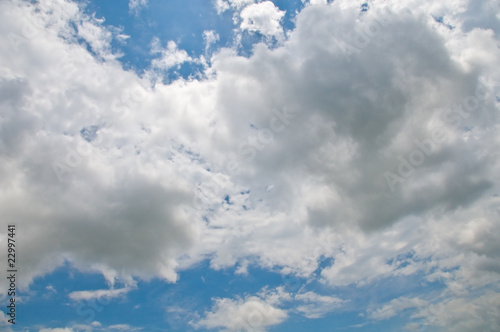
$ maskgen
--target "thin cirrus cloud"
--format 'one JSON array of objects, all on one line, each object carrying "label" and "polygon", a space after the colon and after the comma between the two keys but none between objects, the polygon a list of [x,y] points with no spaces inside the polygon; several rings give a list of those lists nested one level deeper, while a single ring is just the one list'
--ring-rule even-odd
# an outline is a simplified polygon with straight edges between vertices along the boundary
[{"label": "thin cirrus cloud", "polygon": [[[223,271],[235,267],[235,274],[251,278],[254,267],[304,281],[293,290],[261,284],[259,290],[213,296],[185,325],[197,329],[262,330],[278,327],[299,317],[313,321],[351,310],[360,288],[396,278],[416,278],[423,284],[441,283],[441,288],[366,302],[360,310],[365,323],[382,322],[404,314],[412,319],[405,327],[435,326],[454,331],[493,330],[498,328],[499,235],[498,160],[499,28],[498,5],[492,0],[479,5],[471,1],[416,2],[305,2],[294,19],[294,28],[285,34],[282,26],[286,10],[271,1],[214,1],[215,15],[233,14],[235,42],[221,45],[217,30],[205,29],[203,55],[185,51],[180,40],[151,39],[151,65],[141,73],[124,69],[112,43],[132,40],[131,33],[86,13],[84,4],[64,0],[29,3],[14,0],[1,3],[0,40],[5,49],[0,56],[0,169],[0,204],[2,233],[12,221],[17,224],[23,269],[18,286],[27,291],[35,281],[67,262],[83,273],[100,272],[111,289],[78,290],[65,295],[73,301],[131,296],[140,281],[180,282],[183,272],[207,261],[210,270]],[[167,80],[167,71],[189,62],[201,65],[191,77]],[[262,41],[253,45],[249,56],[243,56],[239,39],[244,31],[262,35]],[[156,5],[153,1],[130,1],[130,11],[141,16],[140,7]],[[95,331],[120,324],[94,325]],[[1,280],[1,293],[9,287]]]}]

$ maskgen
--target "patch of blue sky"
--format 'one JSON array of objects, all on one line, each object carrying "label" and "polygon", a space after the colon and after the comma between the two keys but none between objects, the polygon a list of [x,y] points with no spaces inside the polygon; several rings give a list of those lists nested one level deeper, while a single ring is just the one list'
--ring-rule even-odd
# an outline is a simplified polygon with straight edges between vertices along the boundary
[{"label": "patch of blue sky", "polygon": [[82,137],[83,138],[88,142],[92,142],[96,137],[97,136],[97,132],[99,129],[99,127],[94,125],[86,127],[85,127],[80,130],[80,133]]},{"label": "patch of blue sky", "polygon": [[[113,40],[111,44],[113,52],[123,54],[119,59],[125,69],[134,70],[140,74],[150,68],[151,61],[160,55],[151,53],[151,43],[154,38],[158,38],[164,48],[170,39],[177,44],[178,49],[184,50],[193,58],[198,58],[201,54],[210,57],[210,52],[225,47],[233,47],[235,40],[235,31],[238,27],[233,22],[233,10],[228,10],[218,14],[212,1],[200,0],[183,1],[179,0],[164,1],[156,0],[150,0],[147,5],[134,12],[129,12],[128,1],[82,1],[86,9],[86,13],[100,19],[104,19],[103,25],[122,29],[122,34],[129,36],[126,40]],[[304,5],[300,0],[287,1],[282,0],[273,2],[280,10],[286,11],[282,21],[282,26],[285,31],[293,30],[295,15],[303,9]],[[200,78],[203,66],[193,63],[185,63],[178,69],[168,70],[166,83],[180,77],[185,78]],[[251,57],[253,46],[257,43],[268,41],[266,37],[258,33],[243,32],[241,42],[238,48],[239,55]],[[216,31],[218,39],[206,55],[206,42],[204,38],[204,31]]]},{"label": "patch of blue sky", "polygon": [[19,296],[23,299],[18,308],[18,321],[16,325],[20,327],[32,328],[40,324],[46,327],[59,327],[64,326],[71,321],[78,320],[75,303],[68,296],[71,292],[85,290],[107,289],[108,287],[102,274],[82,273],[70,266],[70,264],[66,263],[49,274],[34,279],[34,283],[30,285],[29,293],[20,293]]},{"label": "patch of blue sky", "polygon": [[[253,295],[265,286],[276,287],[282,283],[281,275],[258,268],[249,268],[249,275],[235,274],[235,268],[216,270],[209,267],[209,261],[204,261],[194,268],[180,272],[179,281],[174,284],[157,279],[149,281],[138,281],[137,288],[124,295],[108,300],[73,300],[68,296],[72,292],[110,289],[101,273],[81,273],[68,264],[41,278],[36,278],[30,289],[29,296],[22,305],[18,313],[23,318],[21,327],[32,328],[39,325],[47,327],[60,327],[75,324],[88,324],[97,321],[106,326],[117,324],[126,324],[145,328],[149,331],[178,328],[184,330],[189,327],[188,323],[194,313],[202,314],[211,307],[213,298],[233,298],[237,296]],[[172,307],[184,311],[187,319],[175,320]],[[115,284],[115,290],[124,286]]]},{"label": "patch of blue sky", "polygon": [[[179,280],[174,284],[157,279],[146,281],[138,281],[137,288],[122,296],[107,300],[82,300],[76,301],[69,298],[71,292],[80,291],[100,290],[109,288],[103,276],[97,273],[82,273],[67,264],[57,269],[52,273],[41,278],[36,278],[30,289],[29,295],[20,308],[19,315],[23,316],[22,327],[31,328],[40,324],[46,327],[60,327],[75,324],[89,324],[94,321],[98,321],[104,326],[119,324],[142,327],[150,331],[159,331],[163,330],[184,331],[194,330],[189,322],[197,319],[212,307],[214,298],[231,298],[253,296],[265,287],[270,290],[283,285],[285,290],[293,294],[311,291],[323,295],[337,297],[347,301],[340,308],[328,313],[322,318],[308,319],[293,310],[299,303],[295,301],[286,302],[280,307],[289,311],[290,317],[278,326],[270,328],[270,331],[292,331],[319,330],[340,331],[354,327],[360,331],[376,331],[381,329],[389,331],[401,329],[410,319],[411,309],[387,320],[379,321],[370,320],[366,316],[366,308],[379,308],[395,298],[404,297],[410,298],[425,294],[438,296],[445,284],[441,281],[423,283],[421,274],[383,279],[361,286],[355,285],[332,287],[324,284],[317,278],[308,281],[304,278],[284,277],[275,271],[271,271],[250,265],[247,274],[235,274],[237,267],[215,270],[211,268],[207,260],[188,270],[179,272]],[[323,261],[324,268],[332,263],[328,260]],[[124,286],[116,283],[115,290]]]},{"label": "patch of blue sky", "polygon": [[451,30],[453,30],[455,27],[445,22],[443,17],[442,16],[436,17],[438,16],[433,16],[434,20],[444,26]]},{"label": "patch of blue sky", "polygon": [[304,7],[304,3],[300,0],[276,0],[272,1],[281,11],[285,10],[286,11],[282,21],[282,25],[285,31],[289,31],[295,29],[295,18],[297,13],[301,11]]},{"label": "patch of blue sky", "polygon": [[[205,41],[202,33],[207,30],[215,30],[219,36],[218,45],[231,46],[233,42],[233,27],[232,18],[229,12],[218,14],[211,1],[201,0],[193,0],[189,1],[175,0],[168,1],[150,0],[146,6],[141,8],[136,13],[130,12],[126,1],[98,1],[94,0],[87,3],[86,12],[105,19],[104,25],[122,28],[122,33],[130,37],[123,42],[115,40],[112,45],[118,51],[124,54],[120,59],[125,69],[132,69],[140,73],[150,67],[151,60],[159,55],[151,54],[151,43],[154,38],[158,38],[163,47],[171,40],[177,43],[178,48],[186,51],[191,57],[195,58],[205,53]],[[188,70],[183,70],[178,73],[185,78],[193,73]]]}]

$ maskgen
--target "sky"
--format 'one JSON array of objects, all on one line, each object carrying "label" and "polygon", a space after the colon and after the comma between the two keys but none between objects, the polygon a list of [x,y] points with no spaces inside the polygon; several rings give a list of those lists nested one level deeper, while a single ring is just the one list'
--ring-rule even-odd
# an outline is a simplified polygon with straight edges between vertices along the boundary
[{"label": "sky", "polygon": [[[102,331],[459,331],[500,331],[500,3],[495,0],[370,0],[164,0],[1,0],[0,5],[0,252],[0,330],[51,332]],[[6,256],[15,240],[15,295]],[[7,304],[16,303],[14,325]]]}]

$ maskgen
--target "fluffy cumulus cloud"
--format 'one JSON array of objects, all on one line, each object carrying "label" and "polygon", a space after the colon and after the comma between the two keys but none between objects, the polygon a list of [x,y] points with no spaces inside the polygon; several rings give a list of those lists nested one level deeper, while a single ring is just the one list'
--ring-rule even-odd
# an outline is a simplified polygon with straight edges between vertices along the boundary
[{"label": "fluffy cumulus cloud", "polygon": [[280,22],[285,13],[278,8],[270,1],[266,1],[260,3],[252,4],[246,7],[241,11],[240,16],[242,20],[240,27],[243,30],[247,30],[251,32],[258,32],[266,36],[273,36],[281,39],[283,32]]},{"label": "fluffy cumulus cloud", "polygon": [[227,331],[265,331],[266,327],[281,323],[287,316],[285,311],[276,308],[264,302],[257,297],[247,297],[249,298],[236,300],[226,299],[216,299],[212,311],[206,313],[205,317],[194,325],[197,327],[203,327],[211,329],[216,328],[222,328]]},{"label": "fluffy cumulus cloud", "polygon": [[[332,258],[332,264],[320,270],[319,279],[327,287],[359,287],[384,278],[422,274],[427,282],[441,281],[446,285],[438,297],[405,297],[366,310],[372,320],[385,320],[403,311],[413,311],[413,328],[428,325],[444,326],[456,331],[498,331],[500,263],[498,258],[500,226],[499,170],[499,115],[500,61],[498,5],[493,1],[453,1],[410,3],[395,1],[370,1],[366,7],[359,1],[338,1],[307,6],[296,16],[296,26],[278,48],[256,44],[250,57],[242,57],[234,49],[222,48],[215,52],[201,79],[181,79],[165,84],[123,69],[109,46],[121,33],[84,14],[78,4],[64,0],[29,3],[13,0],[0,3],[0,42],[5,49],[0,56],[0,186],[1,233],[10,222],[18,225],[18,240],[22,250],[22,288],[68,260],[81,271],[101,271],[112,286],[116,279],[133,288],[135,280],[159,277],[175,283],[179,271],[207,258],[212,268],[255,265],[291,276],[310,277],[319,267],[320,257]],[[256,330],[282,323],[289,314],[271,296],[215,299],[212,309],[193,325],[205,328]],[[283,13],[271,1],[217,1],[219,12],[231,8],[239,11],[242,29],[281,38]],[[296,312],[315,319],[346,304],[345,299],[309,293],[290,295]],[[172,42],[155,41],[151,51],[158,56],[150,65],[156,74],[194,59]],[[73,293],[74,299],[120,295],[122,291],[112,289],[103,293]],[[215,33],[206,32],[207,47],[217,39]],[[2,233],[0,246],[6,247],[6,235]],[[2,279],[0,290],[8,289]]]},{"label": "fluffy cumulus cloud", "polygon": [[[161,276],[172,281],[176,279],[175,268],[178,264],[174,258],[189,247],[199,230],[199,222],[187,222],[178,206],[191,200],[190,184],[177,175],[168,157],[159,159],[141,153],[143,146],[128,134],[149,136],[151,123],[135,122],[133,113],[143,112],[150,98],[156,95],[136,74],[124,71],[118,63],[112,60],[102,62],[72,40],[71,27],[95,23],[83,15],[76,4],[64,1],[52,2],[40,2],[37,13],[24,2],[5,2],[3,12],[12,11],[2,24],[3,38],[2,43],[9,46],[2,58],[2,128],[1,150],[3,155],[1,204],[5,223],[16,222],[24,229],[19,231],[25,250],[23,262],[27,267],[22,282],[28,283],[33,276],[45,273],[68,259],[85,269],[104,271],[110,269],[115,272],[117,277],[130,275]],[[181,144],[173,141],[151,143],[160,155],[172,143],[177,150]],[[121,159],[123,163],[120,171],[116,162]],[[130,156],[139,164],[132,166]],[[93,28],[106,31],[102,26],[97,25]],[[163,112],[166,108],[162,106],[156,112]]]},{"label": "fluffy cumulus cloud", "polygon": [[247,296],[244,298],[228,299],[230,298],[219,298],[213,299],[214,304],[210,310],[204,314],[203,318],[192,322],[193,326],[197,328],[224,328],[230,331],[258,331],[265,330],[266,327],[279,324],[286,319],[291,314],[297,314],[305,317],[309,319],[315,319],[320,318],[339,309],[344,301],[337,297],[322,295],[309,291],[295,294],[287,292],[284,286],[280,286],[274,289],[269,289],[266,287],[257,293],[256,296]]}]

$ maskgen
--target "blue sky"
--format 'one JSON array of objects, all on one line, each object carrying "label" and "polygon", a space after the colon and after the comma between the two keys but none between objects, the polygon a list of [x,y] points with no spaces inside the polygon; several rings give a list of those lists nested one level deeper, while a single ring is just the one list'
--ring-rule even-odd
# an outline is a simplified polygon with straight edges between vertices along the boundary
[{"label": "blue sky", "polygon": [[0,4],[0,226],[0,247],[7,248],[7,225],[16,224],[16,324],[11,324],[6,306],[12,297],[6,277],[0,283],[0,330],[5,331],[72,332],[83,331],[494,331],[500,330],[500,204],[499,173],[500,47],[500,8],[496,1],[434,1],[220,0],[40,1],[6,0]]},{"label": "blue sky", "polygon": [[[355,329],[362,331],[393,330],[401,329],[410,319],[407,313],[388,321],[381,322],[372,322],[361,316],[365,311],[358,308],[385,302],[399,296],[415,295],[424,291],[430,293],[440,290],[443,286],[442,282],[419,284],[423,275],[417,275],[410,278],[392,278],[361,287],[347,287],[339,289],[332,289],[320,284],[313,280],[309,282],[303,278],[283,278],[280,274],[257,268],[250,268],[247,276],[235,275],[235,269],[226,269],[222,271],[214,271],[208,265],[205,261],[198,266],[180,273],[179,281],[174,285],[157,279],[146,282],[139,282],[136,289],[131,291],[125,296],[111,300],[90,300],[74,302],[68,300],[68,293],[83,290],[104,289],[108,286],[102,275],[94,273],[82,273],[75,269],[68,263],[42,278],[37,278],[30,288],[30,294],[23,294],[31,298],[23,307],[19,318],[28,326],[38,326],[43,321],[48,321],[44,326],[57,327],[75,324],[87,325],[98,320],[104,327],[123,324],[125,316],[128,325],[142,328],[149,331],[195,331],[194,327],[185,323],[196,319],[196,314],[201,314],[210,307],[213,298],[222,297],[231,297],[257,293],[263,287],[282,287],[286,290],[303,292],[312,291],[327,295],[338,296],[351,299],[344,309],[330,313],[319,319],[307,319],[300,315],[292,315],[289,320],[270,330],[275,331],[301,331],[309,329],[339,331],[352,329],[354,325],[363,325]],[[56,307],[59,315],[52,315]],[[293,306],[289,305],[284,307],[291,310]]]}]

